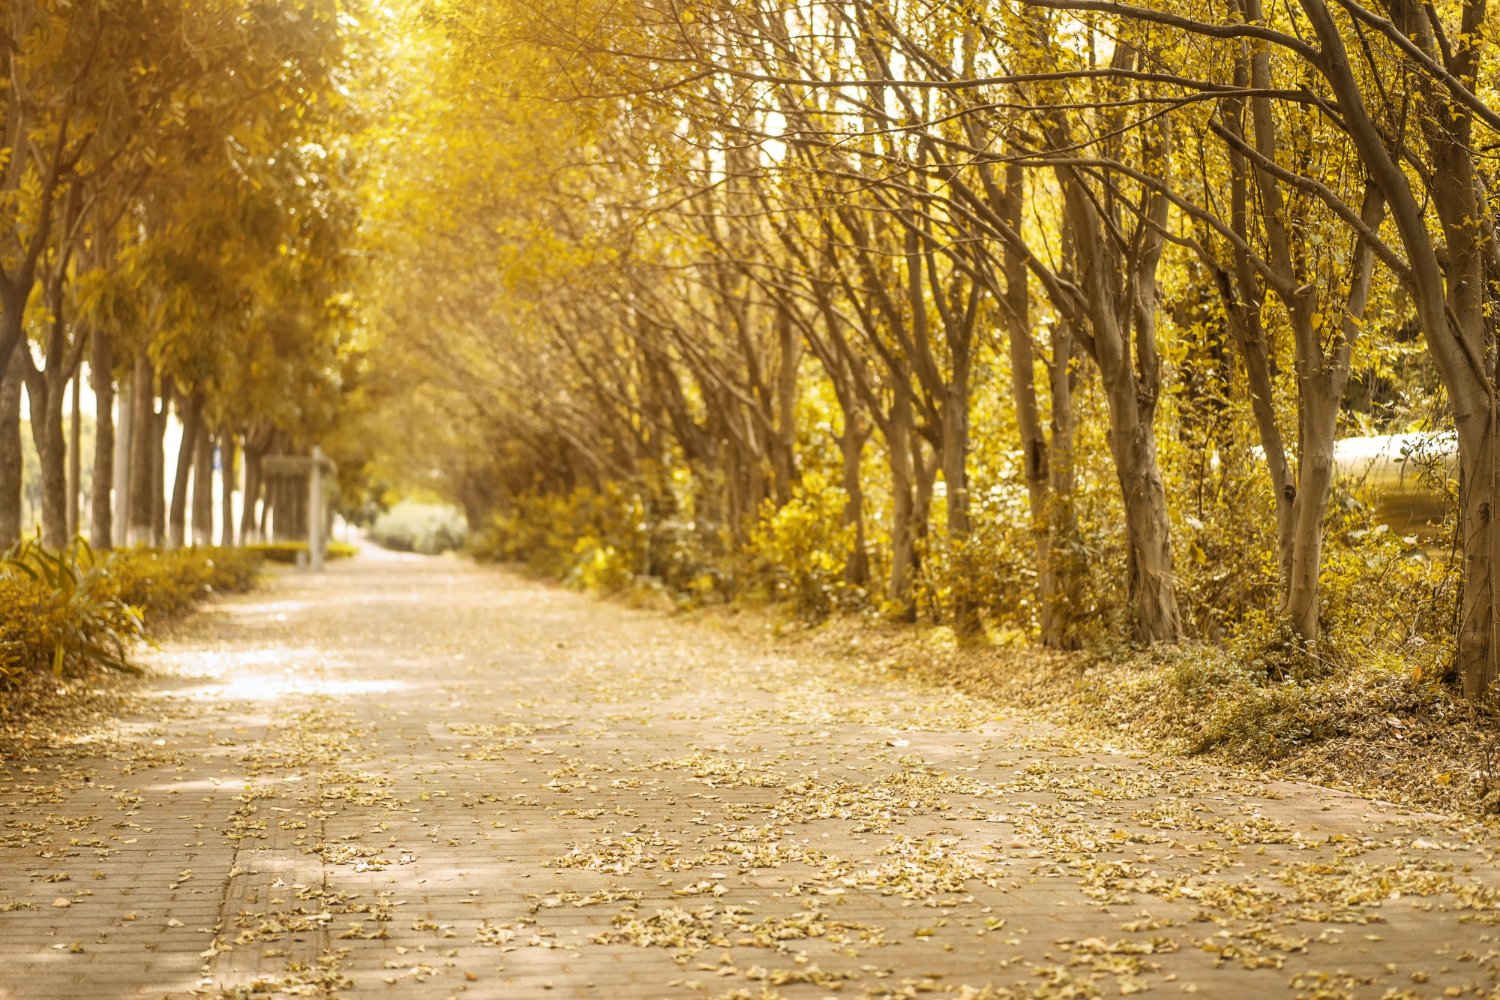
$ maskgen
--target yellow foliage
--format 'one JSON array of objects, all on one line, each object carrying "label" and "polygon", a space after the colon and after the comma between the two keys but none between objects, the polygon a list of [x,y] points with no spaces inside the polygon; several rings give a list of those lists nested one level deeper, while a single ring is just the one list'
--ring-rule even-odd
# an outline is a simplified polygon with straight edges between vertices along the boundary
[{"label": "yellow foliage", "polygon": [[803,615],[825,615],[837,605],[843,592],[842,575],[853,536],[841,520],[848,495],[821,472],[807,473],[793,490],[791,501],[778,508],[769,500],[763,505],[759,521],[751,533],[746,552],[759,576],[767,581],[774,599],[789,601]]},{"label": "yellow foliage", "polygon": [[188,549],[166,552],[142,548],[97,555],[80,543],[58,554],[28,543],[13,549],[0,563],[0,680],[14,680],[27,671],[46,668],[56,673],[91,665],[133,670],[127,661],[128,645],[144,636],[147,622],[178,614],[216,590],[246,590],[253,584],[261,560],[254,554],[234,550]]}]

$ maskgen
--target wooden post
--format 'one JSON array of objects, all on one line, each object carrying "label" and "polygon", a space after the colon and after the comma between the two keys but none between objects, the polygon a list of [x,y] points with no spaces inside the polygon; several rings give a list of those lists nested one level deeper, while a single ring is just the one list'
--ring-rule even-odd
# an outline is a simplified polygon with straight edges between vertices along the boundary
[{"label": "wooden post", "polygon": [[[283,515],[282,507],[287,507],[286,516],[291,517],[293,505],[300,507],[301,520],[296,520],[295,537],[306,537],[308,544],[306,567],[315,572],[323,569],[326,558],[326,540],[328,512],[328,478],[337,474],[337,465],[323,453],[320,447],[314,446],[310,456],[288,455],[267,455],[260,460],[261,471],[272,483],[277,496],[276,513],[278,526]],[[301,494],[295,479],[306,476],[306,494]],[[277,538],[288,537],[278,527]]]}]

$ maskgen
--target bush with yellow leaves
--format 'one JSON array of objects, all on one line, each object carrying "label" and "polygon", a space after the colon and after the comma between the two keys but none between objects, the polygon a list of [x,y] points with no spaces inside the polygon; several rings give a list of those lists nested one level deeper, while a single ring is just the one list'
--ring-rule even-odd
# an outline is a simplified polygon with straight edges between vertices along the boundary
[{"label": "bush with yellow leaves", "polygon": [[843,524],[842,514],[848,495],[821,472],[808,472],[794,488],[789,502],[779,507],[767,500],[745,546],[754,578],[768,583],[771,598],[788,602],[797,613],[810,617],[825,616],[837,607],[844,590],[842,576],[853,537],[851,529]]},{"label": "bush with yellow leaves", "polygon": [[13,680],[34,669],[49,669],[59,677],[70,668],[99,667],[135,672],[127,657],[130,644],[146,635],[147,623],[180,614],[214,591],[244,591],[253,585],[261,561],[257,555],[236,550],[192,549],[164,552],[143,548],[98,554],[80,541],[59,552],[46,549],[33,541],[22,541],[0,559],[0,681]]}]

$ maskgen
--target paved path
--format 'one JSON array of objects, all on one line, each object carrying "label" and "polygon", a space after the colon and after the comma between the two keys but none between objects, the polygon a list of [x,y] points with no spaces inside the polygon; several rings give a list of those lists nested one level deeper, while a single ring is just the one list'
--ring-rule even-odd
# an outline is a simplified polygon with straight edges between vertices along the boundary
[{"label": "paved path", "polygon": [[151,658],[158,671],[117,725],[0,750],[0,998],[265,996],[703,998],[1154,995],[1360,997],[1495,995],[1500,938],[1495,841],[1457,824],[1313,787],[1247,780],[1208,768],[1078,745],[983,702],[879,679],[854,667],[792,660],[718,628],[623,608],[456,561],[370,555],[315,578],[288,576],[198,616]]}]

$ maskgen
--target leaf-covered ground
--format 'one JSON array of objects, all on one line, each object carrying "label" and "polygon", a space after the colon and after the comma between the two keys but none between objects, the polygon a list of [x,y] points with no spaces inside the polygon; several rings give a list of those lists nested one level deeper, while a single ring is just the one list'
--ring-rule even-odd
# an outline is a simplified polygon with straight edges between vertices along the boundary
[{"label": "leaf-covered ground", "polygon": [[190,622],[152,658],[155,676],[128,689],[113,707],[5,732],[0,750],[0,997],[370,996],[375,997],[1075,997],[1194,992],[1208,996],[1406,997],[1494,995],[1500,979],[1500,886],[1494,834],[1455,818],[1415,813],[1343,793],[1087,744],[986,701],[802,653],[792,656],[730,631],[618,607],[454,560],[365,556],[317,578],[286,575],[259,595],[228,600]]}]

